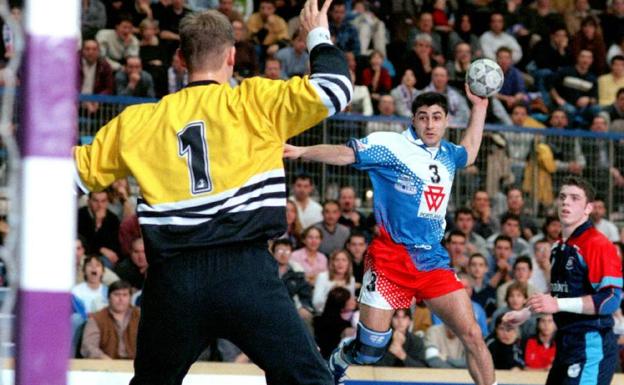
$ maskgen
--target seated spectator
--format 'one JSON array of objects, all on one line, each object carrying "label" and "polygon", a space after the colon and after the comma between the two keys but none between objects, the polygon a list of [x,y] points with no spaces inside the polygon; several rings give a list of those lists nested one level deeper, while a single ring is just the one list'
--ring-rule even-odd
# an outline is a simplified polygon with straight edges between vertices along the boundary
[{"label": "seated spectator", "polygon": [[584,19],[590,16],[593,17],[597,17],[599,13],[597,10],[592,9],[590,4],[588,0],[574,0],[574,8],[568,9],[564,12],[564,18],[567,29],[571,34],[575,34],[581,30],[581,24]]},{"label": "seated spectator", "polygon": [[500,224],[494,215],[492,215],[492,209],[488,192],[483,190],[477,190],[473,195],[471,205],[475,219],[474,231],[486,239],[495,233],[500,231]]},{"label": "seated spectator", "polygon": [[359,295],[359,291],[363,280],[364,270],[364,257],[368,246],[366,238],[363,233],[352,232],[347,241],[345,246],[350,255],[352,263],[354,279],[355,279],[356,295]]},{"label": "seated spectator", "polygon": [[614,57],[618,55],[624,55],[624,33],[621,37],[610,46],[607,52],[607,62],[610,63],[613,58]]},{"label": "seated spectator", "polygon": [[314,184],[311,177],[306,174],[296,175],[292,189],[293,194],[290,198],[297,206],[298,217],[304,229],[323,220],[322,213],[322,206],[311,197],[311,195],[314,190]]},{"label": "seated spectator", "polygon": [[494,242],[494,248],[488,261],[489,271],[486,277],[487,277],[489,283],[492,287],[496,288],[500,285],[511,280],[511,265],[513,257],[513,251],[512,246],[513,242],[511,237],[502,234],[497,236]]},{"label": "seated spectator", "polygon": [[539,292],[537,288],[529,282],[532,275],[533,265],[530,257],[526,256],[519,256],[513,263],[512,275],[513,279],[502,284],[497,289],[497,305],[499,308],[504,306],[507,289],[512,284],[519,282],[527,287],[527,293],[529,297]]},{"label": "seated spectator", "polygon": [[413,102],[418,94],[418,93],[415,87],[416,81],[416,77],[411,69],[405,69],[399,85],[390,91],[390,95],[394,98],[395,104],[395,109],[397,114],[404,117],[411,118],[413,114],[411,109]]},{"label": "seated spectator", "polygon": [[494,332],[486,339],[486,344],[492,356],[495,369],[500,370],[515,370],[524,369],[525,365],[523,358],[523,352],[520,343],[519,333],[517,328],[509,328],[502,323],[502,319],[503,313],[496,319]]},{"label": "seated spectator", "polygon": [[[98,94],[109,95],[113,94],[114,86],[112,69],[106,60],[100,57],[99,45],[97,41],[92,39],[88,39],[83,41],[81,52],[81,59],[79,62],[80,69],[79,73],[80,79],[80,93],[89,95],[94,94]],[[95,114],[99,108],[99,103],[92,101],[86,101],[81,103],[81,108],[89,114]]]},{"label": "seated spectator", "polygon": [[[153,14],[151,7],[151,0],[135,0],[131,2],[134,4],[128,4],[129,0],[125,2],[128,11],[132,19],[133,26],[138,26],[142,21],[147,19],[152,20],[154,19]],[[135,28],[135,33],[138,32]]]},{"label": "seated spectator", "polygon": [[328,14],[329,29],[337,47],[344,51],[349,51],[353,52],[357,55],[359,55],[361,51],[358,31],[351,23],[347,21],[347,10],[345,1],[341,0],[338,0],[331,3]]},{"label": "seated spectator", "polygon": [[133,57],[128,57],[122,70],[117,72],[115,76],[116,88],[116,94],[122,96],[144,97],[155,98],[155,93],[153,79],[149,73],[143,70],[141,60],[137,55]]},{"label": "seated spectator", "polygon": [[291,246],[295,248],[299,248],[301,244],[301,237],[303,229],[298,217],[296,204],[290,200],[287,200],[286,211],[286,215],[287,231],[279,238],[289,240]]},{"label": "seated spectator", "polygon": [[[494,333],[495,330],[495,321],[507,312],[514,310],[522,310],[528,299],[526,284],[516,282],[508,286],[505,295],[505,306],[500,306],[493,314],[489,326],[489,330]],[[532,335],[535,329],[536,321],[536,316],[532,315],[530,319],[520,327],[518,337],[520,338]]]},{"label": "seated spectator", "polygon": [[271,246],[271,251],[278,264],[278,273],[280,278],[284,283],[293,302],[300,316],[307,325],[311,326],[313,317],[315,310],[312,301],[313,290],[306,280],[302,266],[291,260],[292,245],[288,239],[276,239]]},{"label": "seated spectator", "polygon": [[388,94],[392,88],[392,79],[387,69],[382,67],[384,56],[378,51],[374,51],[370,54],[369,61],[369,66],[362,71],[362,84],[368,87],[373,101],[378,103],[383,95]]},{"label": "seated spectator", "polygon": [[534,46],[533,53],[533,65],[527,67],[534,78],[536,88],[540,93],[544,102],[547,106],[551,104],[550,91],[553,76],[559,69],[573,65],[574,61],[569,44],[569,38],[565,26],[556,24],[550,27],[550,34],[548,39],[543,39]]},{"label": "seated spectator", "polygon": [[600,16],[600,22],[606,44],[609,45],[618,40],[618,37],[624,37],[624,25],[621,23],[624,19],[624,2],[621,0],[615,0],[606,3],[608,4],[607,11],[602,13]]},{"label": "seated spectator", "polygon": [[524,359],[527,369],[548,370],[552,365],[556,352],[555,334],[556,328],[552,314],[540,314],[537,319],[536,333],[524,341]]},{"label": "seated spectator", "polygon": [[264,70],[264,77],[268,79],[275,80],[282,80],[282,72],[281,65],[280,61],[274,58],[268,58],[265,63]]},{"label": "seated spectator", "polygon": [[431,83],[422,90],[428,92],[430,91],[440,93],[447,97],[448,108],[448,112],[447,116],[449,120],[449,125],[460,127],[468,124],[470,113],[470,109],[466,100],[460,91],[448,85],[449,78],[447,69],[442,66],[436,66],[431,73]]},{"label": "seated spectator", "polygon": [[431,36],[424,34],[417,34],[412,45],[412,49],[406,53],[401,61],[403,71],[408,68],[412,70],[416,78],[416,88],[421,90],[427,86],[431,81],[431,76],[433,68],[441,63],[436,60],[433,55],[432,40]]},{"label": "seated spectator", "polygon": [[304,36],[298,31],[292,36],[292,45],[282,48],[275,54],[275,58],[279,60],[281,64],[282,72],[281,76],[284,80],[294,76],[303,76],[310,73],[309,62],[309,55],[306,49],[306,41]]},{"label": "seated spectator", "polygon": [[188,83],[188,72],[187,67],[183,66],[182,61],[179,55],[174,54],[172,58],[171,65],[167,70],[168,88],[168,93],[174,93],[180,90],[185,87]]},{"label": "seated spectator", "polygon": [[537,224],[531,215],[527,213],[527,209],[526,209],[522,190],[518,187],[512,186],[507,189],[506,194],[507,211],[501,218],[501,224],[503,221],[503,217],[506,213],[510,213],[518,216],[520,220],[521,231],[523,239],[527,240],[537,234],[538,230]]},{"label": "seated spectator", "polygon": [[368,55],[374,50],[381,52],[384,57],[386,56],[386,47],[388,43],[386,27],[383,21],[379,19],[375,13],[370,10],[369,2],[362,0],[355,0],[352,4],[352,15],[351,24],[355,27],[358,32],[358,36],[360,45],[360,51],[356,53],[359,55]]},{"label": "seated spectator", "polygon": [[247,28],[251,41],[258,45],[262,46],[264,53],[271,46],[280,42],[289,40],[287,25],[283,18],[275,14],[276,8],[274,0],[261,0],[259,6],[258,12],[252,14],[247,21]]},{"label": "seated spectator", "polygon": [[484,238],[482,237],[474,231],[475,222],[472,210],[466,207],[460,207],[455,212],[454,221],[455,229],[463,233],[466,237],[466,253],[470,255],[477,253],[485,255],[487,254],[487,244]]},{"label": "seated spectator", "polygon": [[550,292],[550,284],[551,264],[550,260],[551,252],[551,245],[545,238],[534,242],[534,260],[531,276],[529,279],[529,285],[533,286],[537,292],[544,293]]},{"label": "seated spectator", "polygon": [[248,39],[246,27],[242,20],[234,20],[232,23],[234,34],[236,52],[235,57],[234,73],[233,76],[240,82],[245,78],[257,75],[259,71],[259,65],[256,50],[254,44]]},{"label": "seated spectator", "polygon": [[586,128],[589,124],[589,119],[599,111],[597,104],[597,81],[596,76],[591,70],[591,66],[594,60],[592,51],[582,49],[576,57],[576,62],[575,66],[562,68],[556,72],[553,78],[553,86],[550,91],[552,101],[554,106],[561,108],[566,112],[573,123],[575,128]]},{"label": "seated spectator", "polygon": [[609,131],[612,132],[620,133],[624,132],[624,87],[617,90],[615,102],[605,108],[599,115],[606,118],[609,125]]},{"label": "seated spectator", "polygon": [[132,242],[132,246],[129,258],[124,259],[117,264],[115,270],[119,277],[130,284],[134,289],[138,290],[142,289],[147,274],[148,264],[145,253],[145,248],[143,238],[137,238]]},{"label": "seated spectator", "polygon": [[[512,159],[522,161],[526,159],[530,152],[535,140],[535,137],[526,135],[509,134],[509,151]],[[529,115],[528,107],[523,103],[512,105],[511,110],[511,116],[512,124],[519,127],[534,128],[546,128],[543,124]]]},{"label": "seated spectator", "polygon": [[[531,254],[531,249],[529,244],[526,240],[522,238],[520,217],[518,215],[511,213],[506,213],[501,218],[501,232],[494,234],[487,239],[488,247],[493,251],[494,242],[499,235],[504,235],[510,238],[512,241],[513,258],[520,256],[527,256]],[[510,263],[514,261],[510,261]]]},{"label": "seated spectator", "polygon": [[468,264],[468,273],[472,289],[471,300],[479,304],[485,310],[487,318],[488,316],[489,318],[496,309],[496,288],[490,285],[486,279],[486,275],[488,271],[488,259],[482,254],[477,253],[470,256]]},{"label": "seated spectator", "polygon": [[170,92],[167,88],[167,77],[166,70],[169,60],[165,55],[166,53],[161,44],[157,34],[157,26],[156,21],[149,19],[145,19],[139,24],[140,46],[139,54],[144,70],[148,72],[153,78],[156,97],[162,97]]},{"label": "seated spectator", "polygon": [[426,331],[425,336],[425,359],[429,367],[438,368],[466,368],[466,353],[461,341],[446,324],[431,325]]},{"label": "seated spectator", "polygon": [[355,335],[355,326],[352,321],[357,304],[354,296],[346,289],[342,287],[336,287],[329,292],[325,306],[321,315],[314,318],[314,335],[322,356],[327,359],[343,338]]},{"label": "seated spectator", "polygon": [[330,255],[328,265],[328,270],[319,273],[315,281],[312,302],[316,311],[321,313],[325,305],[328,293],[335,287],[345,287],[353,296],[355,293],[355,280],[353,276],[353,269],[349,253],[344,250],[338,250]]},{"label": "seated spectator", "polygon": [[541,232],[531,239],[530,243],[534,244],[541,240],[544,240],[548,242],[549,247],[559,240],[561,236],[561,223],[557,215],[550,215],[546,217],[542,226]]},{"label": "seated spectator", "polygon": [[378,108],[379,108],[379,117],[387,118],[382,120],[368,121],[366,128],[367,136],[374,132],[383,131],[389,131],[398,133],[403,132],[405,128],[402,122],[398,121],[398,117],[395,113],[395,103],[393,97],[390,95],[382,95],[379,100]]},{"label": "seated spectator", "polygon": [[483,52],[483,56],[496,61],[496,53],[499,48],[504,46],[509,48],[512,52],[512,63],[518,63],[522,58],[523,52],[516,39],[505,31],[504,18],[501,12],[495,11],[490,15],[490,29],[481,35],[480,42]]},{"label": "seated spectator", "polygon": [[164,8],[164,11],[159,15],[154,15],[159,22],[159,26],[160,32],[159,36],[161,40],[167,58],[172,57],[178,47],[180,39],[179,32],[179,26],[181,21],[184,17],[192,12],[186,5],[184,0],[171,0],[170,5]]},{"label": "seated spectator", "polygon": [[393,332],[392,339],[385,354],[374,366],[397,367],[426,367],[425,356],[424,333],[420,332],[416,334],[411,333],[409,329],[412,323],[412,317],[410,309],[397,309],[394,314],[392,320],[392,326]]},{"label": "seated spectator", "polygon": [[449,60],[446,64],[446,68],[448,73],[449,80],[448,84],[461,92],[464,85],[465,84],[466,74],[472,61],[472,50],[470,45],[465,42],[460,42],[455,46],[454,51],[453,60]]},{"label": "seated spectator", "polygon": [[502,46],[496,52],[496,61],[502,69],[504,76],[504,80],[503,85],[499,92],[495,95],[504,105],[507,110],[510,111],[514,105],[528,102],[528,96],[524,81],[523,74],[512,63],[512,51],[508,47]]},{"label": "seated spectator", "polygon": [[84,258],[83,271],[84,281],[76,285],[71,289],[71,293],[82,307],[86,313],[92,313],[98,311],[107,305],[107,299],[108,287],[101,281],[104,273],[104,265],[101,259],[96,255],[88,255]]},{"label": "seated spectator", "polygon": [[78,233],[83,236],[86,241],[85,247],[88,254],[102,254],[106,259],[111,268],[119,259],[119,243],[118,239],[119,225],[119,218],[108,209],[109,202],[107,192],[91,192],[88,196],[87,206],[81,208],[78,212],[78,218],[77,225]]},{"label": "seated spectator", "polygon": [[[555,159],[556,167],[556,171],[553,177],[553,191],[559,191],[563,178],[570,174],[581,175],[586,164],[586,160],[582,151],[582,147],[580,143],[579,138],[575,137],[551,136],[547,136],[544,141],[551,149]],[[564,110],[559,108],[552,111],[549,122],[549,127],[557,129],[569,129],[568,116]]]},{"label": "seated spectator", "polygon": [[[86,255],[84,246],[86,242],[82,236],[78,235],[76,242],[76,268],[75,270],[76,274],[74,284],[78,284],[83,283],[85,279],[84,268],[85,259]],[[107,267],[104,268],[104,273],[102,277],[102,282],[107,286],[116,281],[120,279],[117,274]],[[0,287],[2,287],[1,283]]]},{"label": "seated spectator", "polygon": [[337,223],[347,226],[350,230],[366,231],[366,219],[365,214],[357,210],[356,194],[354,188],[351,186],[345,186],[340,189],[338,203],[339,203],[341,215]]},{"label": "seated spectator", "polygon": [[326,255],[330,255],[343,248],[349,236],[350,230],[348,227],[339,223],[339,219],[341,215],[340,207],[338,202],[334,200],[328,200],[323,203],[323,220],[315,225],[322,233],[322,241],[318,251]]},{"label": "seated spectator", "polygon": [[[419,16],[415,27],[410,30],[407,40],[407,47],[413,46],[419,35],[428,37],[431,44],[433,57],[440,64],[444,63],[444,57],[447,53],[447,44],[443,44],[443,39],[441,33],[435,30],[434,25],[433,16],[431,12],[427,11],[422,11]],[[457,42],[459,42],[459,37],[451,43],[451,46]]]},{"label": "seated spectator", "polygon": [[[482,51],[479,37],[473,32],[472,26],[472,22],[471,17],[469,13],[464,13],[459,15],[456,31],[457,35],[462,42],[468,44],[470,47],[471,54],[474,54],[475,57],[482,57]],[[455,49],[459,46],[459,42],[454,45]],[[448,70],[451,75],[452,78],[452,71]],[[456,53],[456,60],[457,58],[457,51]]]},{"label": "seated spectator", "polygon": [[449,232],[445,240],[445,246],[448,252],[451,264],[451,266],[456,273],[466,273],[468,262],[468,258],[466,244],[466,238],[465,234],[458,230],[454,230]]},{"label": "seated spectator", "polygon": [[581,29],[573,36],[571,44],[573,57],[578,57],[581,51],[587,50],[593,53],[593,61],[591,65],[591,72],[597,75],[600,75],[604,73],[607,65],[606,58],[606,49],[605,42],[599,27],[598,19],[592,16],[588,16],[581,21]]},{"label": "seated spectator", "polygon": [[117,19],[114,30],[109,29],[105,29],[98,31],[95,37],[100,46],[101,56],[107,60],[113,71],[119,71],[122,67],[122,61],[130,57],[135,57],[139,55],[139,40],[133,34],[133,27],[131,17],[126,14],[123,14]]},{"label": "seated spectator", "polygon": [[317,227],[311,226],[304,230],[303,235],[302,233],[304,247],[294,251],[291,256],[292,260],[298,263],[303,267],[307,281],[313,286],[319,273],[327,271],[327,257],[318,250],[322,241],[322,233]]},{"label": "seated spectator", "polygon": [[243,15],[234,8],[234,0],[220,0],[218,5],[217,10],[226,16],[232,23],[235,21],[244,21]]},{"label": "seated spectator", "polygon": [[103,3],[99,0],[83,0],[81,10],[81,35],[84,40],[83,41],[94,38],[95,34],[100,30],[106,28],[106,9]]},{"label": "seated spectator", "polygon": [[595,228],[602,233],[612,242],[620,242],[620,237],[619,232],[617,226],[612,222],[606,218],[607,211],[606,209],[604,200],[602,198],[598,198],[593,201],[593,210],[590,216]]},{"label": "seated spectator", "polygon": [[604,106],[610,105],[614,103],[616,99],[616,94],[619,89],[624,87],[624,55],[615,55],[610,61],[611,72],[598,77],[598,100],[599,105]]},{"label": "seated spectator", "polygon": [[131,286],[127,282],[117,281],[111,285],[108,295],[109,306],[91,315],[88,320],[84,330],[81,348],[81,353],[84,358],[97,359],[134,359],[136,352],[137,333],[140,315],[139,309],[130,305],[130,295]]}]

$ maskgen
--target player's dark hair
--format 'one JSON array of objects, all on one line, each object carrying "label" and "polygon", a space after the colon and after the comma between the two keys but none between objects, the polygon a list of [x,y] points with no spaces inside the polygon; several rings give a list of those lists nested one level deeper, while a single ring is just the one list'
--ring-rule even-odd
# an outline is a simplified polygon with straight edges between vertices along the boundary
[{"label": "player's dark hair", "polygon": [[448,104],[446,96],[436,92],[426,92],[417,96],[412,105],[412,113],[415,114],[418,109],[423,106],[430,106],[437,105],[441,107],[446,115],[448,114]]},{"label": "player's dark hair", "polygon": [[291,241],[287,238],[279,238],[281,239],[276,239],[272,241],[271,247],[270,250],[273,255],[277,247],[278,246],[282,245],[283,246],[288,246],[291,250],[293,249],[293,245]]},{"label": "player's dark hair", "polygon": [[500,224],[502,225],[511,220],[518,221],[516,222],[521,223],[520,218],[518,215],[511,213],[507,212],[501,217]]},{"label": "player's dark hair", "polygon": [[585,179],[581,177],[577,176],[568,176],[564,178],[562,183],[562,187],[567,185],[568,186],[577,186],[585,192],[588,202],[593,202],[595,199],[595,191],[591,184]]},{"label": "player's dark hair", "polygon": [[180,40],[180,49],[183,57],[190,72],[207,69],[210,70],[216,70],[221,67],[226,54],[226,50],[234,45],[235,41],[232,26],[226,16],[215,10],[209,10],[204,12],[190,13],[181,20],[179,28]]},{"label": "player's dark hair", "polygon": [[520,263],[524,263],[528,264],[530,271],[533,268],[531,258],[526,256],[520,256],[514,261],[513,268],[515,269],[516,266]]},{"label": "player's dark hair", "polygon": [[121,280],[117,280],[110,285],[108,291],[108,298],[110,298],[113,292],[120,290],[127,290],[131,293],[132,286],[127,281]]},{"label": "player's dark hair", "polygon": [[473,211],[470,208],[466,207],[459,207],[455,212],[454,218],[456,222],[460,214],[469,215],[474,219],[474,215]]},{"label": "player's dark hair", "polygon": [[498,236],[497,236],[494,242],[494,246],[495,246],[501,241],[505,241],[509,242],[510,245],[513,246],[513,242],[512,238],[506,235],[502,234]]}]

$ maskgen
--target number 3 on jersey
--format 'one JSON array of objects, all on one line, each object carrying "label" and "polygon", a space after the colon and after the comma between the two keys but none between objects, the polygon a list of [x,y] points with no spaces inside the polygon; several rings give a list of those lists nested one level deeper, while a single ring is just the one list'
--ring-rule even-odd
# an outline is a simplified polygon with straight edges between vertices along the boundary
[{"label": "number 3 on jersey", "polygon": [[191,180],[191,193],[194,195],[212,191],[212,184],[209,173],[209,161],[207,145],[205,138],[205,126],[203,121],[195,121],[186,125],[183,130],[178,133],[179,157],[187,157],[187,163]]}]

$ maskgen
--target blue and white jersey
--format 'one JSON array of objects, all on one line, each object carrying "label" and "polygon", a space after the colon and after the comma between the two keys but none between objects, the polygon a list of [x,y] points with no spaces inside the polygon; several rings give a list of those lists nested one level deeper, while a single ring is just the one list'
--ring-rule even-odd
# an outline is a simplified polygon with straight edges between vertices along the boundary
[{"label": "blue and white jersey", "polygon": [[405,245],[418,270],[427,271],[439,268],[449,268],[449,255],[441,244],[446,225],[445,216],[456,169],[465,167],[467,162],[467,152],[465,148],[443,140],[438,148],[428,148],[417,136],[412,125],[402,133],[384,132],[376,132],[362,139],[350,139],[347,144],[355,151],[356,162],[352,165],[358,169],[368,171],[374,190],[374,210],[377,224],[387,231],[394,242]]}]

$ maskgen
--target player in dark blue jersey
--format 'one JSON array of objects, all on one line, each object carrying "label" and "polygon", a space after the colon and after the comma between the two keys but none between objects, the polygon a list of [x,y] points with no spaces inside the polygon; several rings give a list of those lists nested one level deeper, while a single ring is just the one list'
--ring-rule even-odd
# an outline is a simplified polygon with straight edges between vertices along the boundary
[{"label": "player in dark blue jersey", "polygon": [[554,244],[551,256],[551,294],[536,294],[530,298],[525,309],[505,314],[504,321],[510,325],[517,325],[527,320],[531,313],[553,314],[558,329],[556,337],[557,353],[547,381],[547,385],[607,385],[611,383],[617,361],[617,342],[613,330],[614,321],[612,315],[619,307],[622,289],[622,268],[621,259],[614,245],[596,229],[588,218],[593,209],[594,191],[586,180],[576,177],[568,177],[564,181],[557,200],[559,216],[562,226],[562,238]]}]

